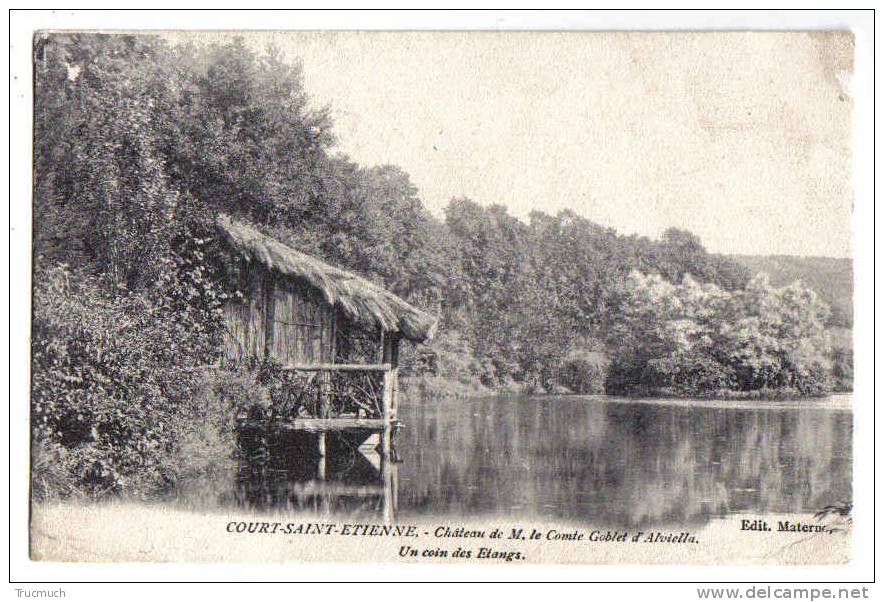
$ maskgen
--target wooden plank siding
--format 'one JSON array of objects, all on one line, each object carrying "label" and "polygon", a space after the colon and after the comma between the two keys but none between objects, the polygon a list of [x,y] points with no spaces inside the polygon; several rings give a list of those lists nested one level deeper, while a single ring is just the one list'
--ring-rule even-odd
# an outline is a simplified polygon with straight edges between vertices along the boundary
[{"label": "wooden plank siding", "polygon": [[273,340],[269,350],[272,357],[284,364],[294,364],[301,363],[310,364],[333,363],[335,355],[336,312],[326,304],[318,294],[307,288],[284,280],[275,280],[272,291],[275,313],[273,323]]},{"label": "wooden plank siding", "polygon": [[237,361],[247,357],[261,359],[269,356],[283,364],[321,364],[334,362],[337,324],[337,312],[324,301],[319,293],[313,289],[287,279],[280,278],[263,270],[254,270],[248,279],[243,299],[233,299],[224,306],[226,329],[223,347],[225,360]]},{"label": "wooden plank siding", "polygon": [[228,301],[224,306],[225,330],[222,347],[224,360],[238,360],[248,357],[259,358],[263,357],[265,346],[265,307],[263,291],[263,273],[255,271],[248,276],[245,286],[246,292],[243,298]]}]

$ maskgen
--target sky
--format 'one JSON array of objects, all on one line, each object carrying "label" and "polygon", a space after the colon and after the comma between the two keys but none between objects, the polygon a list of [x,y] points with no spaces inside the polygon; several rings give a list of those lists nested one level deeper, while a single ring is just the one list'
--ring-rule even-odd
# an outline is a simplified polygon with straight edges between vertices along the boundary
[{"label": "sky", "polygon": [[668,227],[685,228],[699,235],[708,250],[723,253],[852,256],[851,89],[853,38],[849,33],[798,33],[290,32],[260,34],[250,44],[276,43],[288,58],[301,61],[307,90],[316,106],[330,106],[338,139],[337,150],[364,165],[396,164],[409,173],[427,207],[438,216],[452,197],[467,196],[482,205],[502,204],[520,218],[535,210],[554,213],[565,208],[622,233],[657,237]]}]

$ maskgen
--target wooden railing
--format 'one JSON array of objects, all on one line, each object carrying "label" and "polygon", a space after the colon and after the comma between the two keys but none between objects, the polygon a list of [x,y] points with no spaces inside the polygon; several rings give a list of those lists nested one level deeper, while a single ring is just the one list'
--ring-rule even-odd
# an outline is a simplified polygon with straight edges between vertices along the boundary
[{"label": "wooden railing", "polygon": [[273,418],[285,420],[349,418],[347,419],[378,419],[388,421],[395,417],[396,409],[398,370],[387,364],[301,364],[284,366],[279,369],[280,376],[274,379],[271,388],[271,413]]}]

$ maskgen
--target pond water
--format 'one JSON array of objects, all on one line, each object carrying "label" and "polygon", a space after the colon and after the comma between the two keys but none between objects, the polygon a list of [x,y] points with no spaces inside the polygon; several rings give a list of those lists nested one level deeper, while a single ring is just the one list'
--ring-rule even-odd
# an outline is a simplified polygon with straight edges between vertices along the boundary
[{"label": "pond water", "polygon": [[387,464],[366,447],[320,461],[309,457],[309,447],[287,447],[243,464],[218,499],[225,506],[312,511],[356,517],[382,513],[399,521],[424,517],[456,519],[504,516],[516,519],[562,520],[628,526],[701,523],[727,514],[816,512],[827,505],[851,500],[852,415],[849,398],[791,403],[761,402],[686,402],[679,400],[630,400],[602,397],[502,397],[461,400],[402,400],[399,415],[403,425],[395,443],[399,462]]}]

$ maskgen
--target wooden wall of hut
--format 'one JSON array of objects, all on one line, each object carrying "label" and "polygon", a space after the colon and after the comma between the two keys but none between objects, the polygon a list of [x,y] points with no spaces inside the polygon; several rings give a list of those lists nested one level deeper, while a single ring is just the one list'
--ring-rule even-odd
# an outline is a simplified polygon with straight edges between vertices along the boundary
[{"label": "wooden wall of hut", "polygon": [[337,311],[325,302],[320,293],[311,287],[260,269],[253,269],[245,278],[243,299],[229,301],[224,307],[226,327],[223,347],[225,360],[237,361],[246,358],[262,359],[269,357],[283,364],[314,364],[334,362],[337,333]]},{"label": "wooden wall of hut", "polygon": [[225,330],[223,341],[223,359],[236,361],[248,358],[264,359],[265,349],[265,302],[263,290],[264,273],[257,270],[250,270],[239,285],[244,292],[243,298],[230,300],[224,304]]}]

